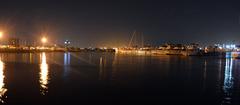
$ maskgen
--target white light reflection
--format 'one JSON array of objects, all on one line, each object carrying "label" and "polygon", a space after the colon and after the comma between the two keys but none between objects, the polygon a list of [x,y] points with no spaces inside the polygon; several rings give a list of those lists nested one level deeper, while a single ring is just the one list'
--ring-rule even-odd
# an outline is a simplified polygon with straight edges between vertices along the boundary
[{"label": "white light reflection", "polygon": [[224,81],[223,90],[225,94],[225,95],[224,99],[222,103],[231,103],[231,94],[232,96],[231,90],[233,87],[234,82],[233,84],[232,68],[233,64],[233,59],[231,58],[227,58],[226,60],[224,77]]},{"label": "white light reflection", "polygon": [[4,64],[1,59],[0,57],[0,101],[1,103],[5,103],[4,100],[4,98],[7,98],[7,96],[4,97],[4,93],[5,94],[7,90],[4,85],[5,85],[4,80],[5,76],[4,75]]},{"label": "white light reflection", "polygon": [[66,53],[64,53],[64,65],[70,65],[70,53],[68,52]]},{"label": "white light reflection", "polygon": [[48,91],[47,92],[48,88],[47,86],[49,82],[48,72],[49,73],[48,69],[48,65],[46,60],[46,56],[45,53],[43,53],[39,56],[41,57],[40,72],[40,81],[39,79],[40,84],[41,88],[40,86],[40,91],[42,95],[45,95]]},{"label": "white light reflection", "polygon": [[233,84],[232,69],[233,60],[231,57],[230,59],[226,59],[225,71],[224,80],[224,84],[223,88],[225,93],[229,93],[229,90],[232,88]]},{"label": "white light reflection", "polygon": [[70,65],[71,57],[71,53],[70,52],[66,52],[65,54],[64,52],[64,72],[63,76],[66,77],[68,74],[69,69],[70,71]]}]

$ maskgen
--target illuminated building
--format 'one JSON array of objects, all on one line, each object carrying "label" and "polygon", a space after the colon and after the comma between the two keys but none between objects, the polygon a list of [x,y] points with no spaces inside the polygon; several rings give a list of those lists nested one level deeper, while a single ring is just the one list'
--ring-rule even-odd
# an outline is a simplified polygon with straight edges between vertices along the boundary
[{"label": "illuminated building", "polygon": [[8,43],[9,46],[14,47],[19,47],[20,45],[20,39],[18,38],[9,38]]}]

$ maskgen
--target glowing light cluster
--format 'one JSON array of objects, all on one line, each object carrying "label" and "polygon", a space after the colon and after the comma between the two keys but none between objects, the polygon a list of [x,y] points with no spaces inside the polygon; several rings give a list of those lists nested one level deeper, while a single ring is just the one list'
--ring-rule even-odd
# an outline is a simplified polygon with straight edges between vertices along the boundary
[{"label": "glowing light cluster", "polygon": [[223,45],[223,48],[232,49],[236,49],[236,45],[234,44],[229,44],[227,45]]}]

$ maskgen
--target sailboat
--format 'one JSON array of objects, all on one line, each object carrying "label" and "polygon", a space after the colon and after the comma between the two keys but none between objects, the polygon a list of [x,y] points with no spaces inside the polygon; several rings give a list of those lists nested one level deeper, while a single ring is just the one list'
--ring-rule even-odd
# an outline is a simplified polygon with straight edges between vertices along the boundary
[{"label": "sailboat", "polygon": [[118,49],[118,52],[123,53],[131,53],[135,54],[139,53],[143,53],[142,50],[144,45],[142,44],[144,44],[143,37],[142,35],[142,37],[141,48],[139,45],[137,41],[137,34],[138,36],[137,31],[134,31],[128,44],[127,47],[122,48]]}]

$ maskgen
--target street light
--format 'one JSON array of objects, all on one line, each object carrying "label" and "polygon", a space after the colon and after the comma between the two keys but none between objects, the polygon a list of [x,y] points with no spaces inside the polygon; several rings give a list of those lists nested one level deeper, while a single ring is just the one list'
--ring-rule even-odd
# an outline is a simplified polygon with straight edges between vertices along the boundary
[{"label": "street light", "polygon": [[42,37],[41,41],[42,43],[42,47],[44,50],[45,48],[44,49],[45,44],[46,42],[47,44],[47,38],[46,37]]},{"label": "street light", "polygon": [[41,40],[42,43],[46,43],[47,42],[47,38],[43,37]]},{"label": "street light", "polygon": [[0,38],[2,38],[3,34],[4,33],[0,31]]}]

